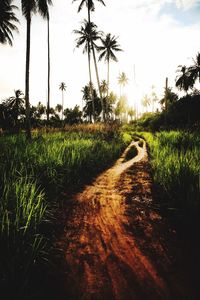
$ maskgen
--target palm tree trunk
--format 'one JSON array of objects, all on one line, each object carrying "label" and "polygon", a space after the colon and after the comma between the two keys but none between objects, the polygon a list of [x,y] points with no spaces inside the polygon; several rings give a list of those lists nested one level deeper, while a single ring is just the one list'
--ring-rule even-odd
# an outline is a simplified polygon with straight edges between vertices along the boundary
[{"label": "palm tree trunk", "polygon": [[64,104],[64,90],[62,90],[62,120],[63,122],[63,118]]},{"label": "palm tree trunk", "polygon": [[26,114],[26,131],[27,139],[30,140],[31,140],[31,131],[30,116],[30,112],[29,93],[29,83],[30,65],[30,44],[31,26],[31,17],[30,12],[27,17],[27,30],[26,49],[26,64],[25,83],[25,96]]},{"label": "palm tree trunk", "polygon": [[94,122],[96,121],[95,114],[95,110],[94,99],[93,94],[92,83],[91,68],[91,64],[90,49],[90,45],[88,42],[88,62],[89,72],[89,76],[90,84],[89,82],[90,89],[90,93],[92,102],[93,116]]},{"label": "palm tree trunk", "polygon": [[100,86],[100,82],[99,77],[97,64],[96,60],[96,56],[95,54],[93,42],[91,42],[92,46],[93,57],[95,68],[96,75],[98,86],[98,88],[100,96],[101,103],[103,115],[103,121],[105,121],[105,112],[104,105],[103,101],[102,94]]},{"label": "palm tree trunk", "polygon": [[108,57],[107,73],[107,98],[109,94],[109,80],[110,66],[110,61]]},{"label": "palm tree trunk", "polygon": [[[102,108],[103,116],[103,121],[105,121],[105,113],[103,101],[102,94],[100,86],[100,82],[99,78],[97,65],[95,53],[94,48],[93,42],[91,40],[91,45],[93,54],[93,58],[94,62],[96,75],[98,86],[98,87],[100,98]],[[88,7],[88,21],[89,25],[91,22],[90,17],[90,13],[89,4]]]},{"label": "palm tree trunk", "polygon": [[48,92],[47,107],[47,120],[49,123],[49,118],[50,102],[50,31],[49,16],[48,14],[47,21],[47,31],[48,31],[47,33],[48,37],[47,35],[48,45]]},{"label": "palm tree trunk", "polygon": [[107,72],[107,92],[106,107],[106,112],[108,115],[108,103],[109,89],[109,82],[110,68],[110,61],[108,56],[108,62],[107,69],[108,67]]}]

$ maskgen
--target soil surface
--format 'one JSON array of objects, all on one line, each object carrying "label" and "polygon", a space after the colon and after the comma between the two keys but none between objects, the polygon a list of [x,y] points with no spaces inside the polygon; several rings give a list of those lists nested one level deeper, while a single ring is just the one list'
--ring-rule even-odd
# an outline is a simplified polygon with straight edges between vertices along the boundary
[{"label": "soil surface", "polygon": [[[196,275],[192,258],[188,259],[191,249],[185,246],[182,239],[178,237],[176,231],[156,207],[152,193],[152,187],[145,141],[141,147],[137,142],[132,142],[115,164],[99,176],[89,185],[80,192],[71,196],[70,201],[66,198],[66,204],[63,208],[63,214],[59,222],[65,223],[65,229],[56,241],[56,246],[64,251],[66,267],[66,275],[62,283],[62,293],[55,299],[86,300],[115,300],[166,299],[189,300],[200,299],[196,286],[199,284],[195,281]],[[133,158],[128,161],[124,160],[128,152],[134,145],[139,153]],[[74,203],[69,213],[69,203]]]}]

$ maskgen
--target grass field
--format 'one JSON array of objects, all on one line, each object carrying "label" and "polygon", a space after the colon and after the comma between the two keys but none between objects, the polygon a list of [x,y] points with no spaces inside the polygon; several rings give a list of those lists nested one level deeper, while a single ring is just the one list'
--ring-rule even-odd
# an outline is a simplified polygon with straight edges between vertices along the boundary
[{"label": "grass field", "polygon": [[191,133],[179,131],[173,131],[169,132],[161,132],[154,135],[150,133],[144,133],[142,134],[148,143],[151,157],[151,163],[155,182],[161,186],[167,195],[171,205],[182,209],[188,213],[194,214],[199,212],[200,204],[200,137],[198,133]]},{"label": "grass field", "polygon": [[94,126],[81,126],[71,127],[67,130],[62,132],[53,131],[48,133],[36,130],[33,134],[33,139],[31,143],[27,143],[24,135],[8,136],[4,136],[0,137],[1,152],[0,153],[0,196],[1,200],[0,205],[0,276],[1,288],[9,293],[9,289],[16,290],[16,295],[23,295],[30,280],[30,277],[37,265],[48,262],[48,253],[49,241],[43,229],[51,221],[52,211],[52,204],[61,191],[66,190],[73,185],[77,187],[80,184],[90,179],[114,161],[120,154],[125,147],[131,140],[130,134],[121,134],[116,127],[98,125]]}]

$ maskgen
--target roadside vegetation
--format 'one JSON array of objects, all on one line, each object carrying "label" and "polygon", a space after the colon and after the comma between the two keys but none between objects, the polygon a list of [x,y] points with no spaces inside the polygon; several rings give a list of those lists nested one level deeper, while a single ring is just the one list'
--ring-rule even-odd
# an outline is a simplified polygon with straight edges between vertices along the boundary
[{"label": "roadside vegetation", "polygon": [[198,216],[200,209],[200,138],[199,133],[195,132],[192,133],[183,131],[163,131],[155,134],[149,133],[142,133],[142,135],[146,140],[148,144],[151,158],[151,163],[154,181],[157,184],[162,187],[163,191],[165,192],[169,207],[182,209],[183,213],[187,213],[187,216]]},{"label": "roadside vegetation", "polygon": [[0,242],[0,259],[1,279],[0,277],[1,290],[9,292],[15,291],[17,295],[23,296],[34,272],[37,274],[37,267],[48,262],[49,257],[48,252],[51,247],[51,241],[47,231],[49,225],[52,221],[53,213],[55,206],[55,200],[61,191],[66,191],[74,186],[77,188],[80,184],[83,184],[109,165],[118,157],[124,148],[131,140],[131,136],[127,134],[121,134],[116,126],[96,125],[97,126],[86,125],[82,125],[68,128],[68,130],[60,132],[53,131],[48,133],[37,131],[33,132],[33,138],[31,143],[27,142],[25,135],[0,136],[1,151],[0,156]]}]

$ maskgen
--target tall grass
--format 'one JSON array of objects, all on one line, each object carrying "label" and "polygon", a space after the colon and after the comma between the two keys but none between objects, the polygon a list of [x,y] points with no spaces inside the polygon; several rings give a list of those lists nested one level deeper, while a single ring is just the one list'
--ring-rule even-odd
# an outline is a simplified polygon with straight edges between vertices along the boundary
[{"label": "tall grass", "polygon": [[53,130],[47,134],[46,130],[33,132],[33,139],[31,143],[27,143],[24,135],[12,136],[0,136],[0,143],[1,148],[0,155],[0,288],[9,291],[9,285],[17,295],[23,295],[30,280],[31,274],[36,265],[44,261],[48,261],[47,250],[48,238],[41,231],[45,222],[49,222],[49,216],[51,212],[51,203],[61,190],[66,189],[72,185],[77,185],[92,177],[113,162],[131,139],[131,136],[122,134],[114,127],[98,125],[94,126],[79,126],[67,128],[61,132]]},{"label": "tall grass", "polygon": [[171,203],[174,207],[178,207],[193,213],[197,212],[200,207],[200,138],[199,134],[180,131],[173,131],[169,132],[161,132],[154,135],[150,133],[143,133],[143,135],[147,141],[149,146],[152,159],[151,160],[155,182],[162,186],[168,197]]}]

